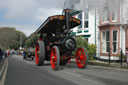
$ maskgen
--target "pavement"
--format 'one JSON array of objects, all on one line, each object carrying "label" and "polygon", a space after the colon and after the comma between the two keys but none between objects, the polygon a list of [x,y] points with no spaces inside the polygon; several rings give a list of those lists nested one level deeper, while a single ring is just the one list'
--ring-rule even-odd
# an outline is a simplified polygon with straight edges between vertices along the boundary
[{"label": "pavement", "polygon": [[88,65],[86,69],[81,69],[77,68],[76,64],[74,63],[69,63],[65,66],[60,66],[60,68],[58,71],[54,71],[51,69],[50,62],[45,62],[45,65],[43,66],[37,66],[35,65],[35,61],[27,60],[28,61],[24,60],[23,59],[21,56],[11,56],[13,57],[9,58],[8,67],[7,75],[5,81],[5,85],[67,85],[65,84],[70,85],[128,85],[128,70],[126,69],[124,69],[105,67],[98,66]]},{"label": "pavement", "polygon": [[0,59],[0,71],[2,69],[4,62],[4,60],[1,61]]},{"label": "pavement", "polygon": [[122,63],[122,66],[120,62],[109,62],[111,63],[102,61],[96,60],[90,60],[88,63],[88,64],[93,65],[101,66],[106,67],[118,68],[123,69],[128,69],[128,64],[125,62]]}]

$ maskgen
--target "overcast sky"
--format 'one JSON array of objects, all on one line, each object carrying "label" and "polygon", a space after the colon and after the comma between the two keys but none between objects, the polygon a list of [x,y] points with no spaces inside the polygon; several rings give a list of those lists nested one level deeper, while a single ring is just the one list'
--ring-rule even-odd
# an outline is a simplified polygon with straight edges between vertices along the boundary
[{"label": "overcast sky", "polygon": [[63,7],[64,3],[65,0],[0,0],[0,27],[14,27],[18,30],[23,31],[27,36],[29,35],[37,29],[43,22],[48,16],[56,15],[57,14],[61,14],[62,12]]}]

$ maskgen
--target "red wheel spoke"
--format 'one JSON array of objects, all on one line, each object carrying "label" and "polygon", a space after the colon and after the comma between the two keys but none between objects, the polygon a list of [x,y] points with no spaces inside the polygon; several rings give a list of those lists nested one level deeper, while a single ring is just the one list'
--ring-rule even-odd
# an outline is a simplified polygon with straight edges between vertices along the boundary
[{"label": "red wheel spoke", "polygon": [[79,48],[77,51],[76,56],[77,56],[76,61],[78,67],[80,68],[84,68],[86,59],[86,55],[84,49],[83,48]]},{"label": "red wheel spoke", "polygon": [[54,48],[52,48],[51,53],[50,60],[51,58],[51,65],[52,69],[55,69],[56,67],[57,62],[56,49]]},{"label": "red wheel spoke", "polygon": [[35,51],[35,60],[37,65],[39,62],[39,54],[38,54],[40,51],[39,46],[40,45],[36,44]]}]

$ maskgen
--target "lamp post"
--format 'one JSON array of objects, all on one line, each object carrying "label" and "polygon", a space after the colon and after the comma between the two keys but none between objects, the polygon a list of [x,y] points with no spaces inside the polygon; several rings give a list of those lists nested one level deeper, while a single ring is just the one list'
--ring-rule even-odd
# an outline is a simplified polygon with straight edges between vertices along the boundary
[{"label": "lamp post", "polygon": [[21,32],[20,44],[20,49],[22,49],[22,34]]}]

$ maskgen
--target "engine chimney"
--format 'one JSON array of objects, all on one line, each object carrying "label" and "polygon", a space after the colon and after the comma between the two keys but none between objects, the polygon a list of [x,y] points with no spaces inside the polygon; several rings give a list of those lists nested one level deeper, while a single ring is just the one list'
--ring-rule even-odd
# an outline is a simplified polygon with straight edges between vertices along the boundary
[{"label": "engine chimney", "polygon": [[69,32],[70,26],[70,9],[66,9],[64,10],[65,14],[65,23],[66,31]]}]

